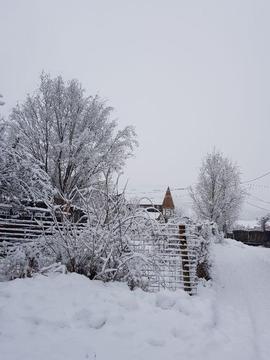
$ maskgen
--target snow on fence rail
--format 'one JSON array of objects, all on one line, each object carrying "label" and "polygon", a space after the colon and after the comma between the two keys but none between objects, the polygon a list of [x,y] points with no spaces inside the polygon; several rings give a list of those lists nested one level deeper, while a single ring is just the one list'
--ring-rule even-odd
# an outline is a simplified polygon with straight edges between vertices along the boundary
[{"label": "snow on fence rail", "polygon": [[[36,239],[43,235],[51,235],[55,229],[56,225],[54,221],[31,220],[9,219],[0,219],[0,242],[6,241],[11,243],[18,242],[28,242]],[[61,229],[63,226],[59,221],[56,226]],[[84,224],[76,224],[76,227],[80,228]]]},{"label": "snow on fence rail", "polygon": [[[44,235],[51,235],[55,232],[56,224],[55,220],[52,216],[50,210],[45,208],[25,207],[21,210],[16,211],[9,205],[0,204],[0,256],[4,256],[8,248],[17,244],[28,243],[35,240]],[[57,227],[60,231],[65,225],[58,218]],[[82,223],[73,224],[79,229],[85,225]]]}]

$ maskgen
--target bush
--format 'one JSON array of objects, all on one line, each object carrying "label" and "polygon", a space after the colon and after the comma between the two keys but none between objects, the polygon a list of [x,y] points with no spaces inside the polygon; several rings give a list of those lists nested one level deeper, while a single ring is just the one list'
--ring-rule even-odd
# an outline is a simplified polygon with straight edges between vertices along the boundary
[{"label": "bush", "polygon": [[198,242],[195,247],[197,254],[197,265],[196,274],[198,278],[202,278],[206,280],[210,280],[211,278],[212,259],[211,256],[211,245],[214,243],[219,243],[223,241],[223,233],[219,231],[217,224],[210,222],[205,221],[201,224],[197,225],[198,231]]},{"label": "bush", "polygon": [[17,278],[23,278],[32,277],[36,274],[41,274],[45,275],[51,272],[66,272],[65,266],[58,262],[54,253],[47,245],[47,241],[42,237],[39,241],[18,245],[13,246],[6,249],[6,255],[0,261],[0,279],[5,280],[13,280]]},{"label": "bush", "polygon": [[39,259],[36,247],[33,246],[33,244],[24,244],[26,245],[21,245],[14,247],[8,249],[6,257],[1,260],[0,265],[0,269],[1,277],[8,280],[12,280],[18,278],[22,278],[31,277],[35,273],[39,271],[40,266]]}]

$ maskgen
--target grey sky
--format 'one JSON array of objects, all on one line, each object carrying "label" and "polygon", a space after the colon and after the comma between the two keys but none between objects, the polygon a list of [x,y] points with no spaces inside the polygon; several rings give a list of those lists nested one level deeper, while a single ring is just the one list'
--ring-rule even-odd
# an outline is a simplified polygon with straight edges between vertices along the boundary
[{"label": "grey sky", "polygon": [[[0,90],[7,104],[1,110],[6,116],[18,100],[23,100],[27,92],[32,92],[38,84],[38,77],[43,69],[53,75],[63,74],[65,79],[79,78],[89,95],[97,92],[114,107],[120,126],[132,124],[136,127],[140,144],[135,158],[129,161],[125,173],[132,188],[163,189],[169,184],[173,187],[184,187],[195,183],[202,156],[215,146],[240,165],[244,181],[270,170],[269,155],[270,105],[269,99],[270,69],[270,48],[269,44],[270,26],[270,2],[261,0],[185,1],[129,0],[115,1],[0,0]],[[270,177],[254,182],[250,190],[252,195],[270,202]],[[253,217],[265,212],[247,204],[243,216]],[[253,204],[270,210],[270,205],[252,197],[247,200]]]}]

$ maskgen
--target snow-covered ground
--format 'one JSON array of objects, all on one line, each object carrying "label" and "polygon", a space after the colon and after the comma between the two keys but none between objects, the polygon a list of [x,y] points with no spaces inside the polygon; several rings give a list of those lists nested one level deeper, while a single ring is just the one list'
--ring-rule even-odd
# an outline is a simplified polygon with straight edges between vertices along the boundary
[{"label": "snow-covered ground", "polygon": [[270,249],[248,247],[228,239],[224,244],[214,246],[214,278],[212,286],[200,287],[198,295],[190,297],[182,291],[171,292],[165,291],[155,294],[146,293],[140,290],[132,292],[123,284],[116,283],[106,284],[96,281],[90,281],[82,276],[74,274],[47,277],[39,276],[33,279],[17,280],[0,284],[0,358],[4,360],[81,360],[86,359],[109,360],[173,360],[188,359],[205,360],[270,360]]}]

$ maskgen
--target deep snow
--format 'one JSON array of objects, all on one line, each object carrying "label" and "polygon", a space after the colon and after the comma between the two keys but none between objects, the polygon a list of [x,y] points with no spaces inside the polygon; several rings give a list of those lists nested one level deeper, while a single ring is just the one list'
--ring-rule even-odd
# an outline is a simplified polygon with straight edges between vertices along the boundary
[{"label": "deep snow", "polygon": [[270,359],[270,249],[248,247],[228,239],[223,245],[213,245],[214,267],[213,265],[214,279],[212,285],[200,286],[198,295],[191,297],[182,291],[171,292],[165,291],[154,294],[146,293],[140,290],[132,292],[123,284],[116,283],[104,284],[98,281],[90,281],[84,277],[76,274],[56,275],[50,277],[40,276],[33,279],[17,280],[10,282],[0,283],[0,358],[4,360],[71,360],[91,359],[104,360],[162,360],[182,359],[215,360],[266,360]]}]

